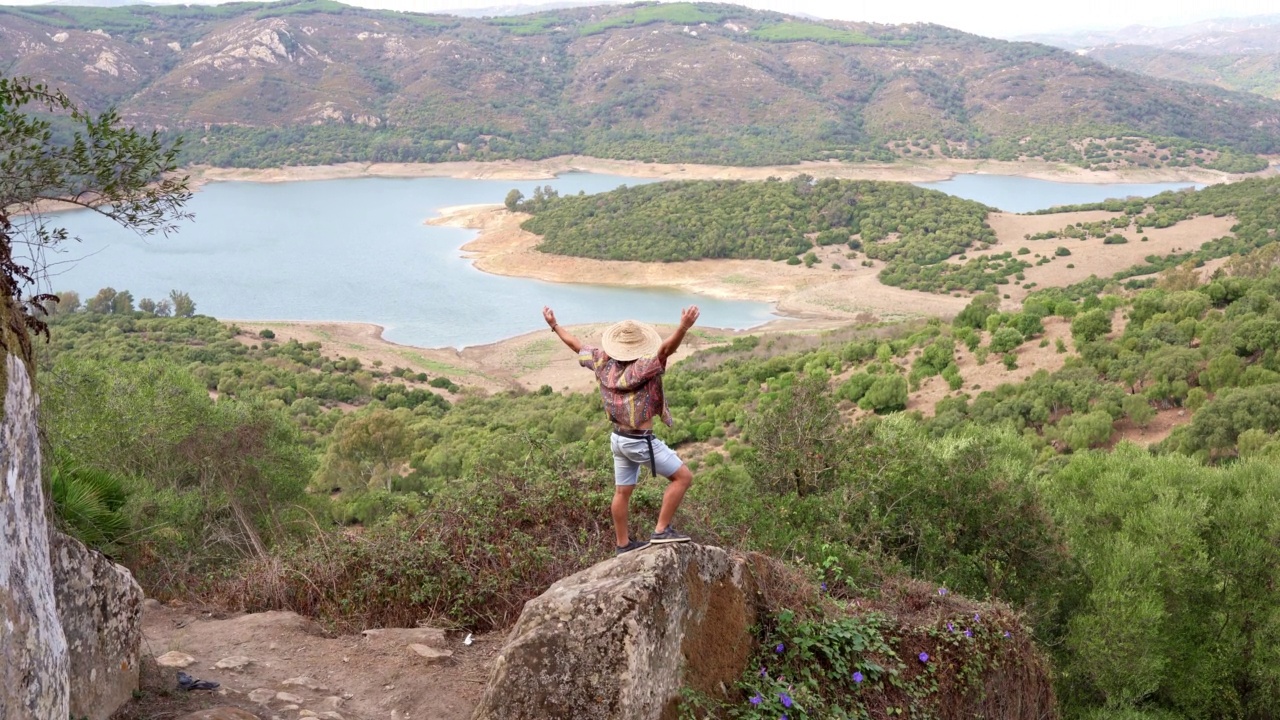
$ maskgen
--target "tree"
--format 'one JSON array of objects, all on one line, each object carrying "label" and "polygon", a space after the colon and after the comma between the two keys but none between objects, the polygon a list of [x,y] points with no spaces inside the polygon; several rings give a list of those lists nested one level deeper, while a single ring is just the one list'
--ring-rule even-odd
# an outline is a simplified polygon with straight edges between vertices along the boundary
[{"label": "tree", "polygon": [[1094,308],[1078,315],[1072,320],[1071,329],[1073,338],[1080,342],[1090,342],[1111,332],[1111,319],[1108,312],[1100,308]]},{"label": "tree", "polygon": [[187,293],[176,290],[170,292],[169,298],[172,303],[173,313],[174,317],[194,317],[196,307],[194,302]]},{"label": "tree", "polygon": [[763,490],[779,494],[795,493],[802,496],[824,491],[832,487],[851,449],[848,429],[841,420],[839,412],[823,378],[819,376],[806,376],[794,385],[782,391],[774,402],[763,409],[748,427],[748,434],[757,453],[757,461],[751,465],[752,476]]},{"label": "tree", "polygon": [[[22,325],[29,333],[45,333],[44,303],[56,296],[38,291],[45,276],[46,255],[71,237],[65,228],[52,226],[41,211],[51,202],[88,208],[142,235],[173,232],[177,221],[191,216],[182,209],[190,195],[187,176],[176,176],[178,144],[166,145],[156,131],[146,135],[120,125],[120,118],[113,109],[94,117],[77,108],[66,95],[29,79],[0,77],[0,198],[0,295],[19,306]],[[65,143],[54,138],[54,115],[74,128]]]},{"label": "tree", "polygon": [[117,291],[113,288],[107,287],[101,289],[97,294],[86,303],[86,311],[98,314],[110,314],[114,308],[114,301]]},{"label": "tree", "polygon": [[508,210],[515,212],[519,204],[524,198],[523,193],[517,189],[512,189],[507,195],[504,201],[504,204]]},{"label": "tree", "polygon": [[111,311],[112,314],[131,314],[134,310],[134,302],[132,293],[127,290],[122,290],[116,294],[112,300]]}]

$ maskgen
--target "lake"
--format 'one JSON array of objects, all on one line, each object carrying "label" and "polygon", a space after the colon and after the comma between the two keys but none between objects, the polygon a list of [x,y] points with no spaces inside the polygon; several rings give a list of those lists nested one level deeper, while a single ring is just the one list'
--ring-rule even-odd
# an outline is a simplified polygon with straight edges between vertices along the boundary
[{"label": "lake", "polygon": [[938,190],[961,198],[975,200],[1007,212],[1022,213],[1051,208],[1055,206],[1094,203],[1113,198],[1148,197],[1167,191],[1204,186],[1196,183],[1122,183],[1100,184],[1058,182],[1019,177],[984,174],[962,174],[945,181],[914,184],[921,187]]},{"label": "lake", "polygon": [[[501,202],[513,187],[530,196],[535,186],[550,185],[563,193],[594,193],[650,181],[616,176],[574,173],[549,181],[519,181],[369,178],[285,183],[214,182],[195,194],[188,207],[197,216],[172,237],[143,239],[86,210],[61,214],[54,219],[84,241],[67,244],[65,254],[51,256],[52,290],[77,290],[86,300],[104,286],[130,290],[136,299],[165,297],[172,288],[190,293],[201,314],[244,320],[327,320],[369,322],[385,326],[388,340],[425,347],[460,347],[488,343],[545,327],[540,308],[549,304],[563,323],[609,322],[628,317],[651,322],[676,322],[682,307],[697,303],[702,310],[702,326],[746,329],[775,318],[771,304],[719,300],[682,292],[552,283],[480,273],[458,250],[477,234],[474,230],[423,225],[443,207]],[[1020,211],[1135,194],[1147,195],[1186,185],[1085,185],[986,175],[968,175],[925,185],[1007,210]]]}]

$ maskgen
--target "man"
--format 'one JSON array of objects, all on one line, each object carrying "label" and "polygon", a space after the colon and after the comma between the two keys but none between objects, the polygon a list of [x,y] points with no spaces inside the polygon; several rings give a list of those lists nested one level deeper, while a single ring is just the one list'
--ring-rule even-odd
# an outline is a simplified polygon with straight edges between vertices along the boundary
[{"label": "man", "polygon": [[[675,453],[652,432],[654,418],[659,417],[669,426],[673,423],[663,395],[662,378],[668,358],[676,352],[686,334],[701,314],[695,305],[683,310],[678,329],[664,341],[653,326],[628,320],[614,324],[603,332],[600,348],[586,346],[558,323],[552,310],[544,306],[544,319],[560,339],[579,356],[579,364],[594,371],[606,412],[614,426],[611,441],[615,467],[615,493],[611,505],[618,555],[655,544],[685,542],[689,539],[670,524],[693,479],[691,471]],[[648,542],[631,539],[628,528],[629,503],[642,467],[648,467],[655,477],[660,474],[669,480],[654,530]]]}]

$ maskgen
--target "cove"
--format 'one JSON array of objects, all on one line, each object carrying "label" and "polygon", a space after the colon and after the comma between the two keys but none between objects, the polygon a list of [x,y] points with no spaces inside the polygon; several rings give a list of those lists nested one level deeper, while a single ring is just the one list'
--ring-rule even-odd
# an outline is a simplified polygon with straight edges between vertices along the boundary
[{"label": "cove", "polygon": [[105,286],[158,300],[174,288],[191,294],[201,314],[240,320],[320,320],[368,322],[384,326],[387,340],[422,347],[463,347],[492,342],[546,327],[540,313],[549,304],[563,323],[610,322],[629,317],[651,322],[676,323],[682,306],[700,305],[702,327],[749,328],[776,318],[771,304],[722,300],[676,291],[550,283],[477,271],[458,249],[477,235],[475,230],[423,225],[443,207],[501,202],[513,187],[530,196],[536,186],[550,185],[562,193],[594,193],[649,181],[606,175],[573,173],[548,181],[367,178],[283,183],[219,182],[204,187],[187,206],[196,216],[169,237],[141,238],[88,211],[69,212],[53,219],[83,241],[64,243],[65,254],[52,256],[52,290],[76,290],[86,299]]},{"label": "cove", "polygon": [[1057,206],[1100,202],[1108,199],[1134,197],[1150,197],[1166,191],[1205,186],[1192,182],[1151,183],[1121,183],[1097,184],[1050,181],[1012,176],[981,174],[959,174],[948,180],[915,184],[920,187],[937,190],[959,197],[977,201],[1006,212],[1023,213],[1047,209]]}]

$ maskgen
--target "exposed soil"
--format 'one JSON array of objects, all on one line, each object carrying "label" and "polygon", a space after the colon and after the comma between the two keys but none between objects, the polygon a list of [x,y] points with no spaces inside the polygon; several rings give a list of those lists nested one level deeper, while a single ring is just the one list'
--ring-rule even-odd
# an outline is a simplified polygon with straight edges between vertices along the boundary
[{"label": "exposed soil", "polygon": [[771,177],[787,178],[802,173],[818,177],[924,182],[944,180],[961,173],[978,173],[1021,176],[1039,179],[1101,184],[1123,182],[1165,182],[1188,181],[1206,183],[1222,182],[1239,176],[1198,168],[1127,169],[1120,171],[1089,171],[1077,166],[1039,161],[1008,162],[988,160],[933,159],[919,162],[903,161],[890,164],[867,163],[805,162],[791,165],[740,167],[693,164],[671,164],[602,159],[583,156],[562,156],[538,161],[518,160],[445,162],[441,163],[349,163],[333,165],[254,169],[196,166],[188,169],[197,184],[212,181],[282,182],[367,177],[448,177],[460,179],[495,179],[526,180],[549,179],[568,172],[587,172],[662,179],[734,179],[761,180]]},{"label": "exposed soil", "polygon": [[[243,708],[266,720],[275,717],[295,717],[307,709],[318,715],[335,711],[345,720],[466,720],[478,702],[503,636],[499,633],[473,637],[472,645],[463,644],[464,636],[423,629],[385,630],[368,637],[360,635],[328,636],[311,621],[286,611],[219,617],[185,606],[162,606],[149,600],[143,614],[144,655],[158,657],[172,650],[188,654],[197,660],[183,671],[197,678],[221,683],[217,690],[184,692],[176,689],[176,670],[146,662],[141,696],[117,713],[116,720],[155,720],[222,704]],[[408,647],[413,642],[451,651],[452,657],[432,665]],[[238,670],[214,668],[221,659],[247,656],[253,661]],[[309,682],[286,684],[290,679],[304,679]],[[296,698],[278,698],[280,691]]]}]

